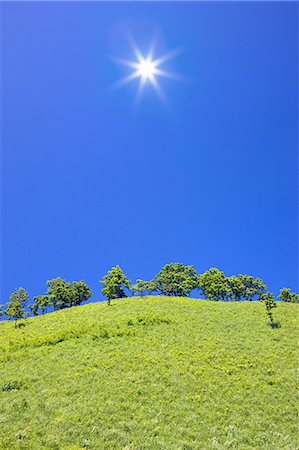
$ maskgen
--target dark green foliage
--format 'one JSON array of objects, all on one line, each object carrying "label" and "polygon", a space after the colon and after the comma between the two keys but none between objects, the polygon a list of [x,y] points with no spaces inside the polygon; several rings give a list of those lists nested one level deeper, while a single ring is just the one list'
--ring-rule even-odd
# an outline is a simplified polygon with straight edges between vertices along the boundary
[{"label": "dark green foliage", "polygon": [[273,327],[274,323],[274,322],[272,310],[277,307],[277,305],[275,301],[274,296],[272,293],[268,292],[261,294],[260,299],[265,304],[266,308],[266,312],[269,318],[270,322],[270,323]]},{"label": "dark green foliage", "polygon": [[243,284],[243,288],[242,297],[245,300],[251,301],[254,300],[260,300],[263,293],[266,293],[267,288],[266,286],[260,278],[254,278],[253,276],[249,276],[245,274],[239,274],[238,277]]},{"label": "dark green foliage", "polygon": [[286,302],[295,303],[299,303],[299,294],[292,292],[291,291],[289,288],[285,288],[281,289],[279,294],[278,297],[281,301]]},{"label": "dark green foliage", "polygon": [[227,278],[226,283],[227,281],[227,289],[228,297],[230,301],[241,301],[243,296],[244,288],[244,286],[242,282],[239,277],[235,276],[230,276],[232,277]]},{"label": "dark green foliage", "polygon": [[22,388],[23,384],[23,383],[16,380],[10,380],[6,382],[2,385],[2,392],[8,392],[14,390],[19,390]]},{"label": "dark green foliage", "polygon": [[140,280],[142,279],[137,279],[135,284],[131,285],[131,290],[133,295],[137,295],[142,296],[149,295],[156,291],[156,284],[155,280],[146,281]]},{"label": "dark green foliage", "polygon": [[111,269],[108,274],[104,276],[102,281],[99,282],[105,287],[102,290],[102,294],[107,297],[108,302],[110,306],[111,300],[119,298],[126,297],[124,289],[126,288],[130,288],[130,282],[125,275],[120,267],[116,266]]},{"label": "dark green foliage", "polygon": [[223,300],[228,300],[230,292],[226,277],[223,272],[216,268],[212,268],[204,273],[199,275],[197,283],[198,288],[206,299],[218,301]]},{"label": "dark green foliage", "polygon": [[49,302],[53,305],[54,310],[62,309],[66,308],[80,305],[84,301],[91,297],[92,293],[90,289],[83,280],[76,282],[68,282],[58,277],[58,278],[47,281],[48,290],[47,293],[47,297],[49,298]]},{"label": "dark green foliage", "polygon": [[23,288],[19,288],[19,289],[12,293],[10,297],[9,302],[6,303],[5,308],[6,306],[5,313],[9,320],[14,319],[15,321],[15,327],[18,320],[22,319],[28,316],[28,314],[24,312],[25,307],[28,299],[28,295],[27,291]]},{"label": "dark green foliage", "polygon": [[249,300],[247,301],[259,300],[262,294],[266,292],[266,287],[260,278],[256,278],[244,274],[240,274],[237,276],[226,277],[224,273],[216,268],[212,268],[198,276],[198,288],[206,299],[218,301],[223,300],[234,301]]},{"label": "dark green foliage", "polygon": [[88,300],[92,295],[92,293],[91,289],[87,286],[83,280],[79,280],[81,281],[74,281],[72,284],[73,291],[73,295],[70,307],[79,305],[84,301]]},{"label": "dark green foliage", "polygon": [[71,287],[71,283],[68,283],[64,280],[59,277],[58,278],[47,281],[48,288],[47,293],[53,306],[54,310],[63,309],[72,302],[72,295],[73,293]]},{"label": "dark green foliage", "polygon": [[196,271],[193,266],[186,266],[180,263],[171,263],[165,265],[161,270],[155,277],[156,287],[157,290],[160,294],[170,296],[189,296],[192,290],[196,288],[197,284],[197,276]]},{"label": "dark green foliage", "polygon": [[35,316],[38,315],[39,309],[43,315],[47,310],[47,308],[51,306],[51,300],[49,295],[38,295],[40,296],[36,296],[33,298],[34,302],[33,304],[29,306],[30,309]]}]

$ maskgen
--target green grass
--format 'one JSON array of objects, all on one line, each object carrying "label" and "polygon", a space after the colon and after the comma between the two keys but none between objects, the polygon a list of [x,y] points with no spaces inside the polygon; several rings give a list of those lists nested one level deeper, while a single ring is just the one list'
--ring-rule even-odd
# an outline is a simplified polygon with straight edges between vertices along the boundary
[{"label": "green grass", "polygon": [[0,323],[0,449],[50,449],[69,450],[92,449],[168,449],[264,449],[298,449],[297,430],[298,419],[296,381],[296,345],[298,326],[298,304],[280,304],[273,314],[282,326],[273,330],[268,324],[264,305],[257,303],[219,303],[178,298],[153,297],[145,299],[116,300],[109,309],[106,303],[91,304],[26,320],[25,326],[14,329],[14,323]]}]

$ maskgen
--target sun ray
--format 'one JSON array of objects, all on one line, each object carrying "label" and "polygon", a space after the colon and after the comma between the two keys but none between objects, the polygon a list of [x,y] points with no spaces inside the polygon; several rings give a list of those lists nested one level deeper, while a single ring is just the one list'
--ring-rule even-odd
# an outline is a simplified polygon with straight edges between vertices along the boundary
[{"label": "sun ray", "polygon": [[173,58],[182,52],[182,48],[179,47],[172,50],[158,58],[154,59],[154,54],[156,46],[156,37],[154,37],[150,45],[148,53],[145,56],[139,49],[131,35],[129,38],[129,43],[137,61],[132,61],[119,58],[113,58],[116,62],[134,69],[132,73],[119,80],[113,87],[118,88],[122,87],[134,80],[139,78],[139,81],[136,99],[139,100],[146,85],[147,84],[151,85],[158,95],[161,100],[166,103],[166,98],[158,82],[158,77],[162,77],[177,81],[181,81],[185,78],[177,74],[160,68],[160,65]]},{"label": "sun ray", "polygon": [[126,77],[125,77],[121,79],[113,85],[114,90],[115,89],[118,89],[124,86],[129,83],[133,80],[139,77],[140,77],[139,71],[137,69],[136,71],[132,73]]},{"label": "sun ray", "polygon": [[114,57],[113,56],[112,60],[120,64],[136,69],[138,69],[140,63],[120,58]]},{"label": "sun ray", "polygon": [[144,88],[145,88],[146,80],[144,78],[140,77],[136,94],[135,102],[135,106],[137,106],[140,102]]},{"label": "sun ray", "polygon": [[131,35],[128,36],[129,43],[134,54],[136,58],[139,63],[145,60],[135,41]]},{"label": "sun ray", "polygon": [[158,39],[157,33],[157,31],[153,37],[152,41],[150,45],[149,50],[147,54],[147,59],[152,60],[153,62],[153,58],[157,42],[157,37]]},{"label": "sun ray", "polygon": [[167,61],[179,55],[183,51],[182,47],[178,47],[174,49],[163,55],[159,58],[154,60],[153,62],[155,66],[158,66]]},{"label": "sun ray", "polygon": [[158,96],[164,105],[168,105],[167,99],[155,77],[151,81],[151,83]]},{"label": "sun ray", "polygon": [[154,74],[157,75],[170,79],[176,81],[184,81],[185,79],[184,77],[178,74],[160,69],[159,68],[155,68],[154,70]]}]

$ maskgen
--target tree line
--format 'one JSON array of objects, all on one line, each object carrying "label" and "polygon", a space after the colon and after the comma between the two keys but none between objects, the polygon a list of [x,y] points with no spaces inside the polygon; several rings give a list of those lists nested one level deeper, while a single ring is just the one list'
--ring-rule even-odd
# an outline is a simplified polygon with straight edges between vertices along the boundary
[{"label": "tree line", "polygon": [[[216,301],[264,301],[271,324],[273,321],[272,309],[276,307],[275,297],[273,293],[268,292],[266,286],[261,278],[256,278],[250,275],[242,274],[227,277],[223,272],[216,268],[211,268],[202,274],[198,274],[193,266],[179,263],[171,263],[165,265],[153,279],[148,281],[137,279],[133,285],[119,266],[112,267],[99,283],[103,286],[101,293],[106,297],[109,306],[112,300],[126,297],[131,294],[133,296],[145,296],[154,294],[168,296],[180,296],[189,297],[192,291],[197,290],[202,295],[204,299]],[[33,302],[28,306],[29,310],[34,316],[48,312],[49,310],[54,311],[80,305],[92,296],[92,292],[84,280],[67,282],[60,277],[47,281],[47,292],[33,297]],[[13,319],[17,321],[30,315],[26,308],[29,297],[28,292],[23,288],[19,288],[11,294],[8,302],[0,307],[0,315],[5,314],[9,320]],[[288,288],[282,288],[276,299],[284,302],[299,303],[299,294],[293,292]]]}]

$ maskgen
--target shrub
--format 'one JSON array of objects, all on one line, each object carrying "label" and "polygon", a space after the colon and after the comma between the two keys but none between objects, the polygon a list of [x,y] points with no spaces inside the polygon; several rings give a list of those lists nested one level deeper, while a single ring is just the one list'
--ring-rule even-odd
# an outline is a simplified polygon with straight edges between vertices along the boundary
[{"label": "shrub", "polygon": [[197,284],[197,276],[196,271],[193,266],[186,266],[180,263],[171,263],[165,265],[161,270],[155,277],[156,287],[157,290],[160,294],[170,296],[189,296],[192,290],[196,288]]},{"label": "shrub", "polygon": [[125,275],[120,267],[116,266],[111,269],[108,274],[104,276],[102,281],[99,282],[105,287],[102,290],[102,294],[106,297],[108,301],[108,305],[110,305],[112,299],[121,298],[126,296],[124,289],[130,287],[130,282]]}]

